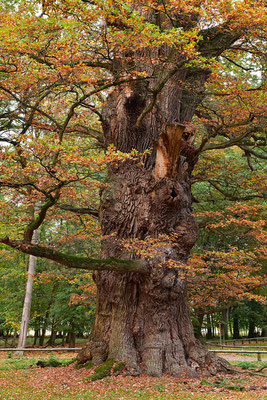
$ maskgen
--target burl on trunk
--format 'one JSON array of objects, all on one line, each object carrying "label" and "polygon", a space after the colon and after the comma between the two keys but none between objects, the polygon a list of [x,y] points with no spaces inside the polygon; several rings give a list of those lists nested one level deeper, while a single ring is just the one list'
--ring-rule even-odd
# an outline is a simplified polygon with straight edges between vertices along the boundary
[{"label": "burl on trunk", "polygon": [[130,239],[147,240],[156,239],[162,234],[171,236],[172,240],[167,245],[157,248],[156,256],[146,258],[147,268],[142,272],[119,273],[105,271],[95,273],[95,279],[98,290],[96,319],[89,343],[78,356],[78,362],[83,363],[91,359],[94,365],[98,365],[110,358],[124,362],[128,373],[134,375],[144,372],[153,376],[161,376],[164,372],[176,376],[196,377],[200,372],[213,374],[227,368],[227,363],[214,357],[195,339],[187,303],[187,292],[185,274],[182,268],[170,268],[170,261],[186,264],[190,250],[197,239],[198,229],[192,213],[192,204],[190,176],[196,157],[190,134],[184,132],[185,128],[182,124],[163,124],[159,139],[154,145],[154,155],[149,156],[151,161],[141,163],[133,160],[123,161],[109,167],[109,186],[102,192],[100,221],[104,238],[102,250],[102,257],[118,257],[127,259],[137,257],[136,252],[125,249],[121,241]]}]

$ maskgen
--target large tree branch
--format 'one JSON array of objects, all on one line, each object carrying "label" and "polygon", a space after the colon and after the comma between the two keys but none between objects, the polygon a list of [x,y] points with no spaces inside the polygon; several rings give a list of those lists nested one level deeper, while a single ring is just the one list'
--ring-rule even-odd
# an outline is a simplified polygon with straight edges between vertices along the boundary
[{"label": "large tree branch", "polygon": [[[33,110],[38,113],[42,115],[56,125],[57,129],[61,129],[61,125],[50,115],[44,111],[37,107],[39,106],[36,105],[32,106],[29,101],[25,101],[18,96],[13,92],[7,88],[3,87],[5,86],[0,85],[0,89],[7,93],[12,97],[20,104],[25,107]],[[51,85],[50,88],[52,87]]]},{"label": "large tree branch", "polygon": [[3,238],[0,238],[0,242],[20,251],[27,254],[52,260],[60,264],[69,268],[80,269],[95,271],[101,271],[105,270],[109,271],[126,272],[135,272],[144,273],[148,272],[148,268],[143,260],[122,260],[114,258],[104,259],[98,259],[67,254],[63,253],[51,248],[16,240],[11,240],[7,237]]},{"label": "large tree branch", "polygon": [[255,68],[249,67],[245,67],[240,64],[239,64],[233,60],[228,57],[224,55],[225,56],[221,56],[225,59],[239,68],[246,71],[251,71],[255,70]]},{"label": "large tree branch", "polygon": [[242,36],[243,32],[237,31],[231,28],[230,24],[228,21],[223,24],[200,31],[201,39],[198,45],[199,52],[206,57],[216,57],[222,54],[226,50],[228,49]]},{"label": "large tree branch", "polygon": [[257,152],[256,152],[247,146],[245,145],[240,145],[242,144],[238,145],[240,148],[246,152],[248,152],[253,155],[257,158],[264,159],[262,160],[267,160],[267,156],[264,155]]},{"label": "large tree branch", "polygon": [[[215,149],[225,148],[237,145],[241,148],[242,140],[253,133],[259,131],[257,130],[262,128],[258,126],[253,126],[248,129],[242,134],[238,136],[230,135],[228,134],[228,130],[232,128],[242,127],[248,125],[252,122],[255,117],[251,112],[248,118],[242,121],[235,123],[230,124],[225,123],[222,117],[216,113],[217,117],[222,120],[222,124],[218,125],[216,122],[216,126],[211,116],[208,112],[201,110],[197,110],[196,115],[200,118],[204,118],[203,126],[204,125],[208,134],[203,138],[201,143],[197,150],[198,154],[203,151]],[[217,136],[222,136],[228,140],[221,143],[213,144],[209,144],[209,141]],[[212,111],[214,114],[215,112],[213,109]]]},{"label": "large tree branch", "polygon": [[263,195],[256,195],[258,194],[253,195],[241,196],[236,196],[230,193],[225,191],[217,184],[211,180],[207,180],[207,182],[209,182],[211,186],[215,188],[216,190],[222,194],[227,198],[230,200],[235,201],[243,201],[250,200],[256,198],[260,198],[264,199],[266,197]]},{"label": "large tree branch", "polygon": [[[89,67],[96,68],[100,68],[112,71],[112,66],[110,63],[106,62],[96,61],[98,60],[93,61],[89,60],[85,60],[84,62],[83,60],[83,64]],[[49,66],[51,68],[55,68],[54,63],[48,60],[47,60],[46,56],[41,57],[37,55],[29,53],[21,53],[21,55],[27,54],[31,59],[33,59],[39,63]],[[62,62],[63,65],[67,65],[73,67],[79,64],[81,62]]]},{"label": "large tree branch", "polygon": [[66,204],[58,204],[56,207],[63,210],[68,211],[79,214],[86,215],[91,215],[95,217],[98,217],[99,215],[99,211],[97,210],[86,207],[77,207]]},{"label": "large tree branch", "polygon": [[245,150],[244,150],[246,158],[247,158],[247,161],[248,165],[252,172],[256,171],[255,170],[255,168],[253,166],[251,159],[251,155],[249,151]]},{"label": "large tree branch", "polygon": [[29,243],[32,239],[33,234],[34,230],[37,230],[43,222],[46,216],[47,210],[51,207],[58,201],[60,194],[59,190],[57,190],[55,195],[54,197],[50,196],[48,200],[42,205],[38,214],[28,226],[25,231],[24,236],[24,238],[25,242]]},{"label": "large tree branch", "polygon": [[59,141],[61,142],[65,131],[69,123],[69,122],[74,114],[76,108],[82,105],[84,102],[86,100],[92,96],[110,88],[118,86],[122,84],[127,83],[139,81],[143,81],[149,79],[149,77],[139,77],[135,78],[129,78],[117,80],[116,79],[112,81],[105,84],[99,86],[98,88],[94,89],[88,93],[83,95],[80,99],[73,103],[68,112],[59,132]]},{"label": "large tree branch", "polygon": [[28,188],[27,187],[33,188],[37,191],[47,196],[48,194],[47,192],[43,190],[38,187],[33,182],[17,183],[8,182],[0,181],[0,187],[5,187],[15,189],[23,189],[24,187]]},{"label": "large tree branch", "polygon": [[[256,132],[258,131],[257,127],[252,127],[252,128],[246,131],[242,134],[237,137],[228,137],[229,140],[225,141],[221,143],[215,144],[211,144],[206,147],[202,147],[201,151],[204,152],[204,151],[208,151],[216,149],[223,149],[237,145],[238,146],[242,145],[242,140],[251,135],[251,133]],[[226,135],[222,135],[222,132],[221,135],[227,137]]]}]

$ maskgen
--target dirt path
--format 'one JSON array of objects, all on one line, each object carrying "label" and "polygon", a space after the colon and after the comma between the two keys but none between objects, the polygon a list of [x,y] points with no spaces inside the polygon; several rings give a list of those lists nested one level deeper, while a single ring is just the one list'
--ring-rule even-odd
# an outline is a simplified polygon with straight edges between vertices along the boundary
[{"label": "dirt path", "polygon": [[[224,358],[230,362],[233,361],[244,361],[257,362],[257,356],[256,354],[250,355],[232,354],[218,353],[216,354],[223,358]],[[262,355],[262,360],[263,362],[267,362],[267,355]]]}]

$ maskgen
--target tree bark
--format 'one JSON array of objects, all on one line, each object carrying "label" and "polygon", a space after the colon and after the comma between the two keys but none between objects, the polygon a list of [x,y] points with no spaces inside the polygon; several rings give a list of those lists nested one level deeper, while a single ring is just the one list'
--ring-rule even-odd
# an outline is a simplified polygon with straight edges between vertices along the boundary
[{"label": "tree bark", "polygon": [[[33,344],[34,346],[37,345],[37,341],[39,337],[39,328],[36,327],[38,326],[35,326],[34,335],[34,342]],[[36,325],[38,324],[34,324]]]},{"label": "tree bark", "polygon": [[67,336],[66,332],[63,331],[62,334],[62,340],[61,345],[64,346],[65,346],[66,342],[66,338]]},{"label": "tree bark", "polygon": [[54,319],[52,320],[51,333],[49,339],[46,344],[47,345],[53,346],[55,345],[55,341],[57,336],[57,325],[55,320]]},{"label": "tree bark", "polygon": [[[27,333],[30,316],[31,305],[32,301],[32,289],[34,276],[36,268],[36,264],[37,260],[34,256],[30,255],[29,259],[28,274],[26,287],[26,291],[24,301],[22,317],[19,338],[17,348],[24,348],[26,343]],[[39,238],[38,232],[35,230],[32,239],[33,244],[37,243]],[[23,351],[16,351],[15,355],[23,355]]]},{"label": "tree bark", "polygon": [[[145,258],[147,273],[142,275],[134,272],[122,274],[110,271],[96,272],[94,276],[98,291],[96,317],[89,343],[77,357],[79,363],[83,363],[90,359],[97,365],[110,358],[125,362],[128,374],[137,375],[143,372],[153,376],[160,376],[165,372],[175,376],[197,377],[199,373],[213,374],[227,369],[228,363],[211,355],[195,338],[187,303],[186,264],[190,251],[198,236],[198,227],[192,214],[191,175],[197,157],[193,144],[193,134],[185,131],[185,118],[191,119],[193,115],[192,101],[188,107],[181,107],[173,113],[176,123],[169,122],[172,118],[167,111],[174,96],[183,95],[179,85],[173,78],[170,86],[165,89],[164,103],[158,106],[157,111],[144,118],[141,125],[136,125],[136,120],[145,103],[140,96],[140,88],[117,89],[110,97],[107,108],[103,111],[104,129],[107,145],[113,143],[119,151],[130,152],[133,148],[142,153],[151,148],[151,153],[141,160],[128,160],[115,162],[109,166],[108,177],[108,186],[101,194],[100,221],[103,235],[102,256],[129,259],[139,259],[138,248],[146,247],[146,243],[157,243],[154,255],[148,254]],[[169,236],[168,243],[162,244],[161,235]],[[132,243],[133,249],[124,248],[125,241]],[[180,80],[185,75],[179,72],[176,78]],[[152,249],[143,249],[144,253],[150,253]]]},{"label": "tree bark", "polygon": [[18,335],[17,331],[15,330],[13,335],[12,338],[11,347],[15,347]]},{"label": "tree bark", "polygon": [[210,314],[207,314],[207,332],[206,337],[207,339],[211,339],[212,337],[212,330],[211,319]]},{"label": "tree bark", "polygon": [[57,336],[57,332],[53,327],[51,333],[49,340],[47,341],[47,345],[51,346],[55,346],[55,341]]},{"label": "tree bark", "polygon": [[44,344],[46,331],[46,327],[44,327],[41,329],[41,333],[39,337],[39,345],[41,348]]},{"label": "tree bark", "polygon": [[204,313],[200,313],[202,314],[198,314],[196,318],[197,318],[197,320],[195,324],[194,329],[195,337],[197,338],[201,338],[202,336],[202,328],[204,317]]},{"label": "tree bark", "polygon": [[69,348],[75,348],[76,340],[76,335],[75,331],[71,331],[69,335]]},{"label": "tree bark", "polygon": [[249,324],[248,337],[251,338],[252,338],[256,336],[255,333],[255,326],[256,328],[255,321],[252,319],[249,320]]},{"label": "tree bark", "polygon": [[234,339],[238,339],[240,338],[239,321],[239,317],[238,312],[236,307],[234,307],[233,310],[233,337]]},{"label": "tree bark", "polygon": [[228,339],[228,331],[229,315],[229,308],[222,310],[223,329],[223,339],[224,341]]},{"label": "tree bark", "polygon": [[5,340],[4,345],[5,347],[9,347],[8,346],[9,332],[7,331],[5,336]]}]

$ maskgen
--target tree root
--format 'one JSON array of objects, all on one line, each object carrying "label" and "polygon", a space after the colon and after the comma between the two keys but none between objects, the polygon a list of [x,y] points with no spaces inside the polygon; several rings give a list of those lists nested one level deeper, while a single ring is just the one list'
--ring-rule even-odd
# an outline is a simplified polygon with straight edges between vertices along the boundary
[{"label": "tree root", "polygon": [[255,372],[259,372],[265,369],[266,367],[267,369],[267,365],[265,366],[264,366]]},{"label": "tree root", "polygon": [[[254,375],[264,377],[266,378],[267,376],[266,374],[262,374],[257,372],[257,371],[255,372],[246,370],[246,371],[231,369],[230,371],[238,374],[242,373],[243,374]],[[266,368],[265,366],[264,368]]]},{"label": "tree root", "polygon": [[124,371],[127,375],[138,376],[142,373],[145,373],[152,376],[160,376],[164,373],[177,377],[196,378],[203,376],[214,376],[219,373],[228,373],[233,371],[230,364],[224,359],[216,356],[203,347],[203,346],[196,342],[194,347],[188,356],[186,358],[184,353],[178,354],[178,358],[174,357],[171,360],[165,356],[165,361],[159,357],[151,357],[151,352],[146,351],[138,355],[141,361],[138,364],[135,357],[131,358],[132,357],[121,357],[113,351],[112,353],[107,351],[107,344],[103,342],[101,347],[99,342],[92,340],[87,345],[77,356],[77,364],[84,365],[90,361],[92,365],[97,367],[104,364],[111,359],[116,360],[124,365]]}]

